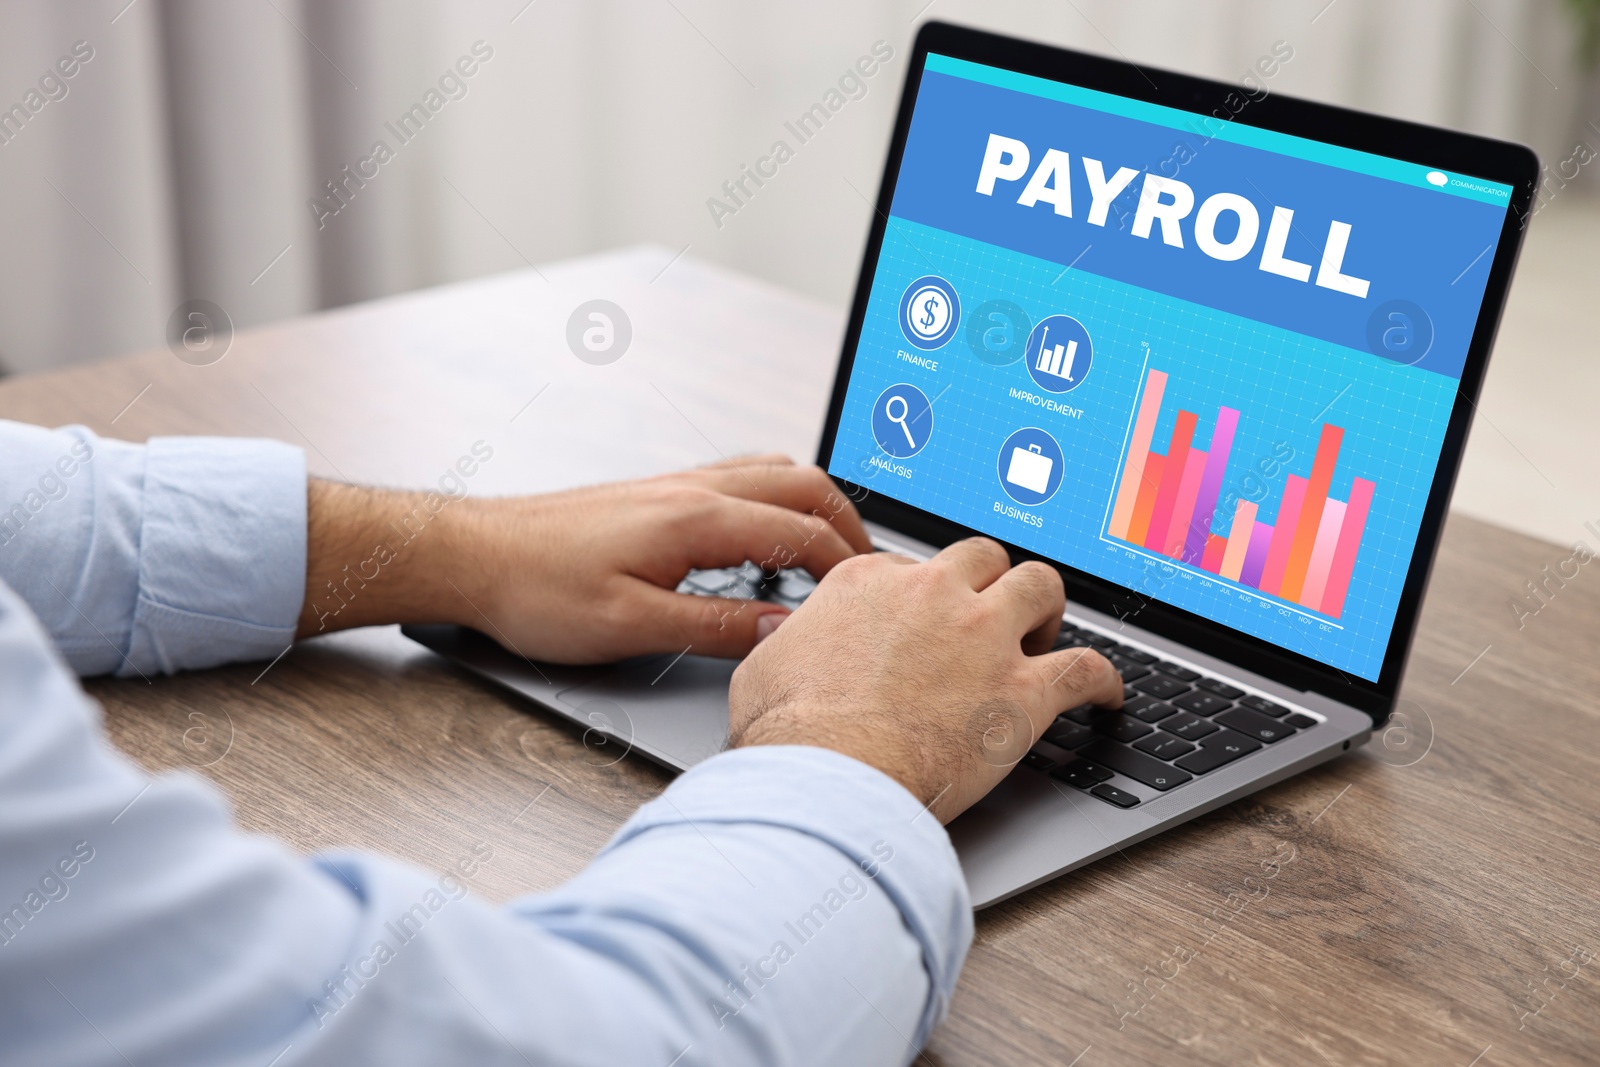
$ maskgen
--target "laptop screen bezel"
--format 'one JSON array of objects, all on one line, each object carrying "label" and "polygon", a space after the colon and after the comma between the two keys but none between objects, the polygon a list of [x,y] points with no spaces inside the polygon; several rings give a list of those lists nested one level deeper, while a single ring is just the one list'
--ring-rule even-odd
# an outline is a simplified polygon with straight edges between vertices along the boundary
[{"label": "laptop screen bezel", "polygon": [[[1041,559],[1061,573],[1070,602],[1077,602],[1294,688],[1317,692],[1364,711],[1381,724],[1393,708],[1487,362],[1504,305],[1539,175],[1539,159],[1525,146],[1269,93],[1239,108],[1243,87],[933,21],[925,24],[915,39],[818,452],[818,465],[828,470],[925,64],[930,52],[1205,115],[1232,115],[1231,121],[1503,183],[1514,189],[1494,257],[1408,571],[1378,678],[1370,681],[1097,576],[1001,540],[1015,560]],[[833,475],[835,481],[856,503],[864,518],[938,547],[981,532],[877,493],[867,486]]]}]

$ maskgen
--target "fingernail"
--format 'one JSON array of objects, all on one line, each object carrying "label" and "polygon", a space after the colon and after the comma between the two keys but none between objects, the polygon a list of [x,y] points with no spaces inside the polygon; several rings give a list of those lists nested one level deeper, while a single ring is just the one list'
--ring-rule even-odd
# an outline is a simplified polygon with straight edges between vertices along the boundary
[{"label": "fingernail", "polygon": [[775,612],[762,615],[756,621],[756,643],[763,641],[775,631],[788,616],[786,612]]}]

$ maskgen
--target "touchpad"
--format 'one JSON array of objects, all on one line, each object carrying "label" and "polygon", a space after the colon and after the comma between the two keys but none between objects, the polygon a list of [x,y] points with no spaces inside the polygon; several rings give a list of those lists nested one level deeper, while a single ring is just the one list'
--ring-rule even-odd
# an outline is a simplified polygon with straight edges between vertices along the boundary
[{"label": "touchpad", "polygon": [[727,742],[729,713],[728,694],[730,679],[739,661],[684,654],[640,657],[617,665],[590,681],[560,692],[557,697],[579,720],[620,743],[619,753],[633,750],[682,770],[721,751]]}]

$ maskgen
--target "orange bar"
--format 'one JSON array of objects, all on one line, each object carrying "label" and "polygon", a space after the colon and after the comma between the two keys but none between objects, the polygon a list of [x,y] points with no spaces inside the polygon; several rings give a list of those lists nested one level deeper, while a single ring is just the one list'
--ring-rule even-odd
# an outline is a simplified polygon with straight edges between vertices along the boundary
[{"label": "orange bar", "polygon": [[1126,540],[1142,546],[1147,533],[1162,478],[1166,456],[1151,452],[1146,459],[1143,473],[1131,519]]},{"label": "orange bar", "polygon": [[1200,566],[1204,570],[1214,573],[1218,573],[1227,545],[1227,539],[1219,535],[1208,533],[1205,548]]},{"label": "orange bar", "polygon": [[1219,572],[1220,576],[1235,581],[1239,581],[1258,510],[1257,503],[1240,499],[1237,506],[1227,545]]},{"label": "orange bar", "polygon": [[1343,434],[1342,428],[1324,424],[1292,540],[1281,586],[1277,595],[1287,600],[1298,602],[1301,595],[1317,533],[1321,522]]},{"label": "orange bar", "polygon": [[1144,394],[1139,405],[1125,467],[1115,500],[1108,532],[1113,538],[1126,538],[1141,485],[1167,376],[1165,372],[1150,370],[1147,375]]}]

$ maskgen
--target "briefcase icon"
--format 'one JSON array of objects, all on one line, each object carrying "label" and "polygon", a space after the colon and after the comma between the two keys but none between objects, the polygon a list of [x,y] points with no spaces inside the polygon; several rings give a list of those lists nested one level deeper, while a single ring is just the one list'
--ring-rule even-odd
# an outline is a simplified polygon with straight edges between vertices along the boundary
[{"label": "briefcase icon", "polygon": [[1021,447],[1014,447],[1005,481],[1041,495],[1047,493],[1054,460],[1041,454],[1040,445],[1032,444],[1025,449]]}]

